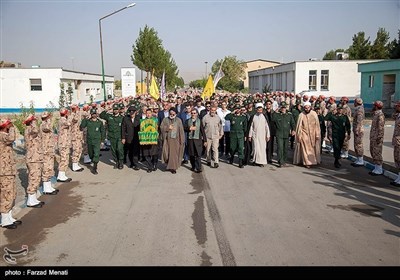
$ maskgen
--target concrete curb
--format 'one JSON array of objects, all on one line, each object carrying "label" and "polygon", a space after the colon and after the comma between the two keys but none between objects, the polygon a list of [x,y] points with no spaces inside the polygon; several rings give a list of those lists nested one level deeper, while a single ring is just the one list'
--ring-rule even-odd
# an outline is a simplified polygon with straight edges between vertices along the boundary
[{"label": "concrete curb", "polygon": [[[395,180],[397,178],[397,174],[394,173],[384,168],[386,166],[383,166],[383,176],[387,177],[393,180]],[[375,165],[365,160],[364,161],[364,167],[365,167],[370,170],[373,170]],[[352,155],[349,154],[348,158],[347,159],[353,162],[356,161],[356,157]]]}]

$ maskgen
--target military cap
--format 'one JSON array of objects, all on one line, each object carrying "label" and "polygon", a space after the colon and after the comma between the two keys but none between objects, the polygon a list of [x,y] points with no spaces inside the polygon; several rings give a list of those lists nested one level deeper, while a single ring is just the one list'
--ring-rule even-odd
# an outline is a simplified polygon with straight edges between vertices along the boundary
[{"label": "military cap", "polygon": [[114,111],[115,110],[119,110],[119,105],[116,103],[112,105],[114,106],[112,107]]},{"label": "military cap", "polygon": [[97,110],[94,108],[93,107],[90,111],[91,116],[93,114],[97,114]]},{"label": "military cap", "polygon": [[296,99],[295,105],[301,105],[302,104],[302,100],[300,99]]},{"label": "military cap", "polygon": [[36,120],[35,116],[33,114],[29,114],[27,118],[23,121],[23,124],[27,124],[33,121],[34,120]]},{"label": "military cap", "polygon": [[314,110],[321,109],[320,103],[315,103],[314,106]]},{"label": "military cap", "polygon": [[238,103],[237,105],[235,105],[234,109],[237,110],[237,109],[241,109],[242,105],[241,107]]},{"label": "military cap", "polygon": [[378,100],[374,102],[373,105],[378,109],[382,109],[383,107],[383,102]]},{"label": "military cap", "polygon": [[284,101],[282,101],[280,105],[280,107],[286,107],[287,105],[288,104]]},{"label": "military cap", "polygon": [[340,102],[337,106],[337,109],[343,109],[343,106]]},{"label": "military cap", "polygon": [[63,116],[67,115],[68,113],[68,109],[64,108],[61,108],[60,111],[60,115]]},{"label": "military cap", "polygon": [[239,97],[235,97],[234,100],[235,103],[239,103],[240,101]]},{"label": "military cap", "polygon": [[124,109],[125,107],[123,103],[119,103],[119,106],[118,104],[119,109]]},{"label": "military cap", "polygon": [[47,111],[43,111],[45,112],[42,112],[41,117],[42,119],[46,118],[52,114]]},{"label": "military cap", "polygon": [[137,107],[135,106],[130,106],[128,109],[128,111],[137,111]]},{"label": "military cap", "polygon": [[0,128],[4,128],[5,127],[11,123],[11,120],[9,119],[0,119]]}]

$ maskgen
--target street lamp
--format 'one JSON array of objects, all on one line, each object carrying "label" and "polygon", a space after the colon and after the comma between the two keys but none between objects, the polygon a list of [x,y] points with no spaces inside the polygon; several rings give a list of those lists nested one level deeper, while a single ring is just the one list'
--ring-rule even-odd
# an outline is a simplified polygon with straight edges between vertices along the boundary
[{"label": "street lamp", "polygon": [[207,72],[207,66],[208,62],[206,60],[205,64],[206,66],[206,75],[205,75],[207,79],[207,74],[208,70]]},{"label": "street lamp", "polygon": [[106,101],[107,97],[106,99],[105,79],[104,66],[103,51],[102,40],[101,21],[102,20],[125,9],[130,8],[136,5],[136,3],[132,3],[118,10],[103,17],[99,19],[99,23],[100,39],[101,58],[102,68],[102,84],[104,97],[104,101]]}]

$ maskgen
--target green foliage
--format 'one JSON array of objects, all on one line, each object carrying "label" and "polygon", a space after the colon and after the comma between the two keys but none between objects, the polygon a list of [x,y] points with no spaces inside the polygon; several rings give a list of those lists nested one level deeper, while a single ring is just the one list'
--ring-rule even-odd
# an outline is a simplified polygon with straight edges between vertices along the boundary
[{"label": "green foliage", "polygon": [[386,32],[384,28],[379,28],[378,32],[377,33],[376,38],[372,46],[371,47],[371,58],[376,59],[388,59],[389,57],[389,50],[388,46],[390,37],[388,32]]},{"label": "green foliage", "polygon": [[64,83],[60,83],[60,89],[59,104],[59,108],[64,108],[66,103],[66,97],[64,87]]},{"label": "green foliage", "polygon": [[393,41],[388,44],[389,53],[389,57],[392,59],[400,59],[400,28],[398,31],[398,39],[395,38]]},{"label": "green foliage", "polygon": [[349,58],[353,60],[362,59],[366,59],[370,58],[371,51],[371,47],[370,38],[371,37],[365,38],[365,32],[359,32],[353,36],[353,43],[349,48]]},{"label": "green foliage", "polygon": [[339,52],[344,52],[344,49],[338,49],[334,50],[331,50],[324,55],[323,60],[335,60],[336,58],[336,53]]},{"label": "green foliage", "polygon": [[197,80],[195,80],[190,82],[189,85],[190,87],[195,88],[204,88],[205,84],[206,86],[207,79],[205,78]]},{"label": "green foliage", "polygon": [[24,120],[31,114],[35,115],[35,109],[33,101],[31,101],[28,109],[22,104],[24,103],[20,102],[20,114],[14,114],[13,118],[12,116],[12,121],[14,125],[18,130],[21,135],[24,135],[25,128],[26,128],[25,124],[23,124]]},{"label": "green foliage", "polygon": [[114,83],[115,90],[121,90],[122,88],[122,81],[120,80],[115,80]]},{"label": "green foliage", "polygon": [[140,29],[139,36],[132,47],[133,49],[133,53],[131,57],[132,62],[141,70],[145,71],[148,73],[154,70],[154,74],[158,79],[159,83],[165,70],[165,77],[167,90],[176,86],[183,86],[183,79],[177,75],[179,75],[178,68],[170,52],[163,47],[162,42],[154,28],[150,28],[146,25],[142,31]]},{"label": "green foliage", "polygon": [[66,104],[67,106],[71,106],[71,104],[72,106],[73,90],[71,82],[68,82],[68,87],[66,93],[67,101],[66,99]]},{"label": "green foliage", "polygon": [[242,80],[246,77],[245,74],[246,63],[244,61],[240,60],[235,56],[226,56],[224,59],[218,60],[214,63],[211,70],[214,77],[222,63],[222,68],[221,68],[225,75],[218,83],[217,88],[220,88],[226,91],[233,92],[238,92],[244,88]]}]

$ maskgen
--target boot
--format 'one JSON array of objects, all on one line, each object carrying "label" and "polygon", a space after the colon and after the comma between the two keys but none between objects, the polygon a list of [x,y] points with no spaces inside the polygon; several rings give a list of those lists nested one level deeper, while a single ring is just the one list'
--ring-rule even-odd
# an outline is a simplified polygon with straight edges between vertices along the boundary
[{"label": "boot", "polygon": [[93,171],[92,173],[96,175],[98,174],[97,167],[98,163],[96,162],[95,164],[94,162]]},{"label": "boot", "polygon": [[85,169],[81,167],[81,165],[80,167],[78,163],[72,163],[72,171],[76,172],[80,172],[84,170]]},{"label": "boot", "polygon": [[335,159],[335,160],[334,164],[335,168],[340,168],[341,165],[340,164],[338,159]]},{"label": "boot", "polygon": [[66,176],[64,171],[59,171],[57,179],[57,182],[68,182],[72,181],[72,179],[67,177],[68,176]]},{"label": "boot", "polygon": [[84,163],[86,164],[90,164],[91,163],[91,159],[90,159],[89,155],[84,155]]},{"label": "boot", "polygon": [[9,212],[9,217],[13,223],[14,225],[18,225],[22,224],[22,221],[18,220],[17,221],[14,217],[13,219],[12,212],[12,208]]},{"label": "boot", "polygon": [[232,155],[229,160],[229,163],[232,164],[233,164],[234,158],[234,156]]},{"label": "boot", "polygon": [[11,218],[10,211],[7,213],[1,213],[1,226],[8,229],[14,229],[18,227],[14,224],[14,223],[10,218],[10,216]]},{"label": "boot", "polygon": [[51,182],[49,181],[47,182],[43,182],[43,194],[54,195],[56,195],[57,194],[59,190],[54,189],[51,185]]},{"label": "boot", "polygon": [[123,161],[121,160],[119,160],[119,164],[118,169],[123,169]]},{"label": "boot", "polygon": [[243,159],[239,159],[239,168],[244,168],[243,161]]},{"label": "boot", "polygon": [[36,195],[36,193],[32,194],[28,194],[27,203],[26,202],[27,207],[37,208],[41,208],[44,203],[45,202],[38,201]]}]

